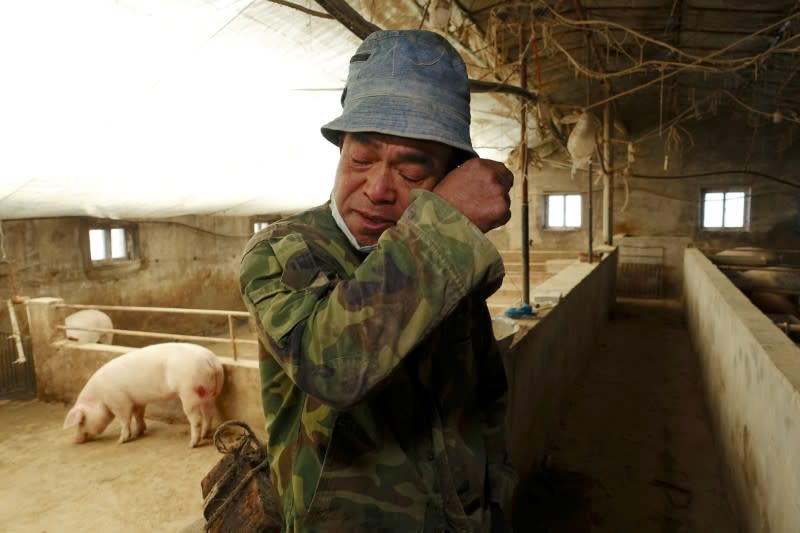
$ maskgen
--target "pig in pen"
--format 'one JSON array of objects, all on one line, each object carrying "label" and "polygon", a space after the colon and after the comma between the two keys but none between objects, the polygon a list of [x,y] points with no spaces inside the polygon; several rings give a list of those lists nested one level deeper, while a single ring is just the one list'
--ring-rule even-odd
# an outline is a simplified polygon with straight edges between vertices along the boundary
[{"label": "pig in pen", "polygon": [[[142,435],[146,428],[144,417],[145,408],[148,403],[178,398],[191,426],[190,447],[196,446],[202,437],[208,436],[216,416],[215,401],[222,389],[224,382],[224,370],[216,355],[210,350],[196,344],[170,342],[152,345],[127,352],[106,363],[91,376],[81,391],[74,405],[65,418],[63,429],[77,427],[75,442],[80,443],[101,435],[115,417],[119,421],[121,428],[119,442],[123,443]],[[135,425],[131,432],[132,420]]]},{"label": "pig in pen", "polygon": [[79,344],[93,343],[104,344],[112,344],[113,338],[113,333],[107,332],[92,331],[84,328],[101,329],[113,329],[113,324],[111,318],[105,313],[101,311],[93,309],[84,309],[67,316],[65,320],[66,336],[68,340],[77,342]]}]

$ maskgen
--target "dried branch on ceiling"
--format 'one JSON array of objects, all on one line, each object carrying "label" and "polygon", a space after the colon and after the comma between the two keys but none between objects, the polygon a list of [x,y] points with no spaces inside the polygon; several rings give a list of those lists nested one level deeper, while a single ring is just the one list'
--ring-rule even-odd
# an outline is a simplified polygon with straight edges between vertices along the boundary
[{"label": "dried branch on ceiling", "polygon": [[[627,76],[642,72],[650,73],[657,71],[669,73],[690,70],[717,74],[734,72],[761,64],[767,56],[780,52],[785,53],[796,53],[800,47],[788,45],[800,42],[800,35],[794,35],[779,42],[762,52],[737,58],[729,58],[719,57],[741,47],[757,36],[761,36],[794,20],[800,20],[800,13],[796,13],[745,36],[726,46],[703,56],[691,54],[667,43],[650,37],[620,24],[602,20],[577,20],[569,19],[551,10],[555,22],[540,21],[544,42],[559,51],[580,74],[595,79],[604,79]],[[635,64],[627,68],[609,72],[594,70],[583,64],[566,49],[559,41],[555,30],[566,27],[591,32],[607,44],[607,50],[625,50],[632,47],[628,42],[632,42],[639,51],[638,58],[626,52],[625,56]],[[648,44],[687,61],[674,60],[645,59],[645,48]],[[657,55],[649,51],[650,56]],[[616,37],[620,32],[623,37]]]},{"label": "dried branch on ceiling", "polygon": [[274,3],[295,9],[309,15],[321,18],[334,19],[334,17],[328,13],[312,10],[305,7],[296,3],[285,0],[268,0],[273,3]]},{"label": "dried branch on ceiling", "polygon": [[317,3],[328,13],[361,39],[365,39],[370,34],[381,29],[381,28],[365,19],[344,0],[316,0]]}]

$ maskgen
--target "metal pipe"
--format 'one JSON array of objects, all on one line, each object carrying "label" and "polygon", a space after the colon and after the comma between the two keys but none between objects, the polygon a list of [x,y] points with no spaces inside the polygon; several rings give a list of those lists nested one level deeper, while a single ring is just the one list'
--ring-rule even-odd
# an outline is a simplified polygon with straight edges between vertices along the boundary
[{"label": "metal pipe", "polygon": [[185,314],[200,314],[220,316],[231,316],[245,318],[249,318],[250,314],[245,311],[232,311],[218,310],[179,308],[151,307],[122,306],[104,305],[65,304],[58,304],[55,306],[59,308],[78,309],[89,309],[146,312],[161,312]]},{"label": "metal pipe", "polygon": [[[523,305],[530,305],[529,227],[528,173],[528,139],[527,130],[528,102],[527,98],[521,98],[520,137],[521,163],[522,178],[521,197],[522,239],[521,248],[522,252],[523,296]],[[519,49],[522,54],[520,58],[520,88],[527,93],[527,18],[523,13],[521,17],[519,39]]]},{"label": "metal pipe", "polygon": [[781,272],[796,273],[800,274],[800,267],[780,266],[762,266],[740,265],[720,263],[716,263],[713,258],[710,258],[719,269],[724,270],[739,270],[746,271],[751,270],[775,272]]},{"label": "metal pipe", "polygon": [[588,193],[587,191],[588,199],[588,262],[590,265],[593,261],[593,248],[592,244],[593,238],[593,205],[592,182],[593,166],[590,160],[588,168]]},{"label": "metal pipe", "polygon": [[786,333],[792,332],[795,333],[800,332],[800,324],[789,323],[785,322],[775,323],[775,325],[782,329]]},{"label": "metal pipe", "polygon": [[[524,202],[521,208],[521,216],[523,221],[522,232],[522,255],[523,299],[523,304],[530,304],[530,277],[529,254],[529,250],[527,244],[529,237],[528,219],[529,215],[529,207],[527,202]],[[523,194],[527,194],[527,183],[524,181]]]},{"label": "metal pipe", "polygon": [[605,103],[603,115],[603,149],[604,185],[603,205],[604,211],[603,227],[604,237],[604,244],[613,245],[613,188],[614,184],[613,157],[613,149],[611,143],[611,135],[613,119],[611,103]]},{"label": "metal pipe", "polygon": [[27,361],[22,343],[21,334],[14,308],[11,300],[6,300],[13,334],[9,338],[14,338],[17,352],[17,359],[13,360],[13,364],[21,364]]},{"label": "metal pipe", "polygon": [[233,317],[229,315],[228,316],[229,335],[230,339],[232,348],[233,359],[237,361],[237,347],[236,342],[235,331],[233,321]]},{"label": "metal pipe", "polygon": [[[211,337],[165,333],[148,332],[135,330],[129,330],[105,328],[79,327],[72,327],[71,325],[69,329],[107,333],[111,333],[132,336],[152,338],[175,339],[180,340],[202,342],[227,343],[238,343],[254,345],[258,344],[258,340],[224,338],[220,337]],[[55,328],[59,330],[64,330],[68,329],[65,325],[59,325]]]}]

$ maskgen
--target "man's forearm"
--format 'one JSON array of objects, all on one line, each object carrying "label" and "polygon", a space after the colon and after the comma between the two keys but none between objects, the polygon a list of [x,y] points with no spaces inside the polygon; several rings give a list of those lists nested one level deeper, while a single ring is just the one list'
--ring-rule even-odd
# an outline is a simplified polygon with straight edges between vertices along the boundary
[{"label": "man's forearm", "polygon": [[[394,370],[408,353],[478,285],[503,278],[502,264],[494,247],[445,202],[429,193],[412,205],[405,217],[382,237],[379,248],[354,270],[352,279],[332,280],[317,267],[307,247],[297,242],[275,242],[252,249],[242,261],[242,286],[246,305],[258,318],[259,334],[279,363],[300,388],[335,408],[346,408],[356,403]],[[291,282],[301,281],[293,286],[287,285],[287,271],[291,272]],[[272,270],[262,271],[259,265],[273,265]]]}]

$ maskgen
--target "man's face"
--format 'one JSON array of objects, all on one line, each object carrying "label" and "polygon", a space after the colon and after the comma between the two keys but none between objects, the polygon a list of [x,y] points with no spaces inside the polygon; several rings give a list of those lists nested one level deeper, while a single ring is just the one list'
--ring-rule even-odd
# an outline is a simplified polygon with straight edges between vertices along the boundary
[{"label": "man's face", "polygon": [[361,246],[374,245],[385,230],[395,225],[409,204],[409,192],[414,189],[431,190],[447,172],[452,151],[451,147],[432,141],[425,141],[373,133],[345,133],[340,148],[340,156],[334,188],[334,195],[337,207],[348,228]]}]

